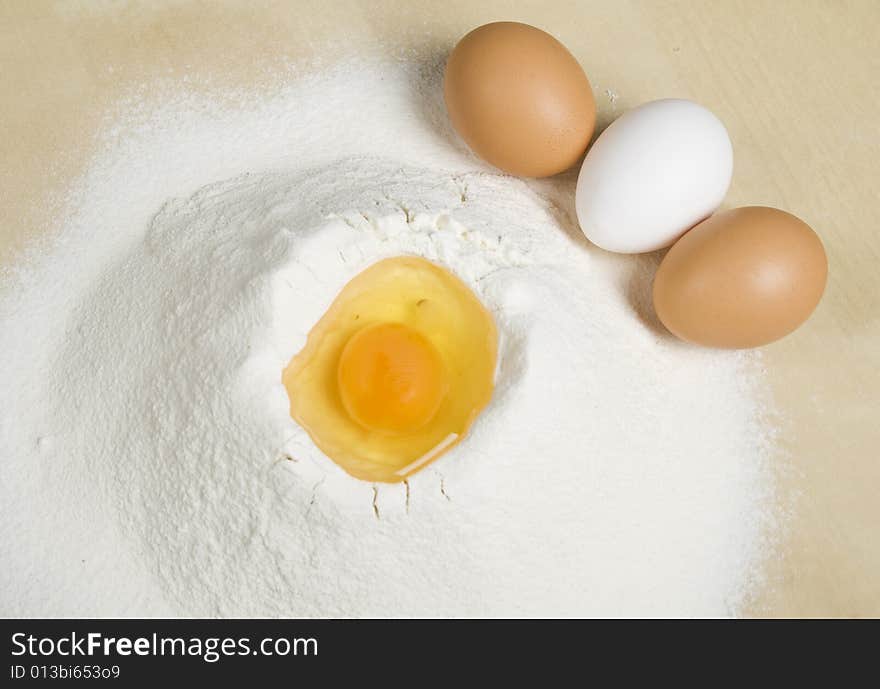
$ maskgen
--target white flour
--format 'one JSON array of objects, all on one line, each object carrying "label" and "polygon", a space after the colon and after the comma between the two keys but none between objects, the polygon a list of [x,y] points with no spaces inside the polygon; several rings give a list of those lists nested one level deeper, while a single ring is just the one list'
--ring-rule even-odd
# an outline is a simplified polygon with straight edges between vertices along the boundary
[{"label": "white flour", "polygon": [[[125,107],[108,126],[105,145],[73,190],[51,249],[35,250],[17,274],[4,276],[0,310],[2,497],[0,615],[735,615],[753,587],[771,514],[770,449],[752,355],[703,350],[675,342],[660,332],[646,303],[654,257],[612,257],[587,245],[571,222],[572,179],[534,185],[493,174],[470,157],[451,135],[440,102],[437,65],[345,63],[266,98],[243,93],[235,107],[179,94],[153,109]],[[463,443],[404,485],[373,485],[353,480],[322,455],[289,417],[279,373],[343,284],[378,258],[412,252],[443,263],[467,281],[496,316],[503,339],[496,397]]]}]

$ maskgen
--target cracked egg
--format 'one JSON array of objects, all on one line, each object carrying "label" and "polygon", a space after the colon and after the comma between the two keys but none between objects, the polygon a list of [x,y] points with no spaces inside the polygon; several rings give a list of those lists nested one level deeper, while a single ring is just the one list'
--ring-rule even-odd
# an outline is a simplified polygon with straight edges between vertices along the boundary
[{"label": "cracked egg", "polygon": [[353,477],[372,482],[398,482],[429,464],[461,440],[492,396],[497,354],[497,331],[491,314],[461,280],[445,269],[419,257],[407,256],[382,260],[357,275],[343,289],[309,334],[305,347],[293,357],[281,376],[290,400],[290,413],[325,454]]}]

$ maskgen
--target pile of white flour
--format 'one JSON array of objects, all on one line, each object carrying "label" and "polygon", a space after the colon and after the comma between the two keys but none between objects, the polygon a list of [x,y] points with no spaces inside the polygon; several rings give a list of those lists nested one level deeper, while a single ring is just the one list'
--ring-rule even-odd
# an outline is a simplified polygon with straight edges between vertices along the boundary
[{"label": "pile of white flour", "polygon": [[[222,103],[171,90],[149,107],[137,105],[138,93],[107,121],[103,145],[65,203],[58,231],[2,278],[0,347],[2,428],[0,439],[0,615],[375,616],[436,615],[736,615],[755,584],[772,513],[771,451],[753,354],[704,350],[678,343],[660,331],[647,303],[655,257],[614,257],[587,245],[571,219],[572,178],[532,186],[485,169],[452,137],[440,99],[439,64],[352,62],[304,77],[275,95],[227,94]],[[290,418],[280,372],[345,282],[379,258],[412,253],[440,262],[466,281],[494,314],[502,337],[496,396],[464,442],[405,484],[373,486],[350,477],[320,453]]]}]

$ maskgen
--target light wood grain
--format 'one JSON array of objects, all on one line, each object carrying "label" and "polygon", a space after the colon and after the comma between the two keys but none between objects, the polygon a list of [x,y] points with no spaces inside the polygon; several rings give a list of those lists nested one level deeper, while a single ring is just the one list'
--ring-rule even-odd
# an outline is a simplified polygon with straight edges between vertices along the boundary
[{"label": "light wood grain", "polygon": [[821,234],[830,258],[830,281],[824,301],[811,321],[793,336],[766,348],[765,366],[781,415],[780,498],[793,503],[792,519],[767,566],[767,582],[749,610],[756,615],[879,616],[880,608],[880,244],[880,2],[787,1],[563,2],[250,2],[156,2],[142,3],[6,2],[0,8],[0,262],[13,262],[23,245],[52,235],[58,193],[81,171],[93,145],[102,115],[130,85],[190,76],[190,83],[217,92],[240,83],[270,89],[283,78],[282,64],[318,55],[328,59],[365,49],[441,56],[467,29],[493,19],[518,19],[546,28],[567,44],[586,68],[596,91],[601,125],[629,107],[657,97],[678,96],[696,99],[717,112],[729,127],[735,146],[736,174],[726,205],[761,204],[778,206],[801,216]]}]

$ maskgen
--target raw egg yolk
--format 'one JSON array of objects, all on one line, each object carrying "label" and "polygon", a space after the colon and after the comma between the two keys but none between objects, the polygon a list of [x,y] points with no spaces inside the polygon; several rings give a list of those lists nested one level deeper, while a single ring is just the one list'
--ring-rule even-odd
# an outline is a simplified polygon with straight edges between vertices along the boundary
[{"label": "raw egg yolk", "polygon": [[347,282],[309,333],[304,347],[292,357],[281,376],[290,401],[290,414],[323,453],[351,476],[370,482],[399,482],[430,464],[461,441],[492,397],[497,357],[498,332],[491,314],[466,284],[448,270],[416,255],[387,258],[370,266]]},{"label": "raw egg yolk", "polygon": [[400,323],[380,323],[361,329],[349,339],[341,354],[337,371],[338,386],[344,408],[351,418],[369,430],[391,433],[411,432],[425,426],[436,414],[448,390],[448,379],[441,356],[429,341],[414,329]]}]

